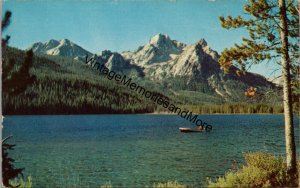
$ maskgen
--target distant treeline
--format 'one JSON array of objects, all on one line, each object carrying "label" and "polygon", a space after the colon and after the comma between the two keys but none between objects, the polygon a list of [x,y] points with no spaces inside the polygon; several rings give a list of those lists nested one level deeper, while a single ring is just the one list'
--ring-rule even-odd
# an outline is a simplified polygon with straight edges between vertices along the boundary
[{"label": "distant treeline", "polygon": [[275,106],[268,104],[246,104],[240,103],[242,104],[223,104],[213,105],[215,104],[209,105],[205,105],[193,106],[195,105],[189,106],[190,105],[185,106],[185,108],[191,110],[195,113],[204,114],[214,114],[218,113],[229,114],[239,114],[239,113],[243,114],[262,113],[269,113],[274,114],[283,113],[283,107],[281,106]]}]

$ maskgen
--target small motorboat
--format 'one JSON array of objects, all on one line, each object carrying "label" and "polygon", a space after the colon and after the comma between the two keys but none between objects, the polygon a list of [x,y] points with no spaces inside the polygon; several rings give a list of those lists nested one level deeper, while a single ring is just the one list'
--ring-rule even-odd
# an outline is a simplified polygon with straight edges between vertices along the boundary
[{"label": "small motorboat", "polygon": [[195,128],[197,129],[187,128],[180,128],[178,129],[182,132],[188,133],[186,132],[203,132],[206,130],[204,129],[199,129]]}]

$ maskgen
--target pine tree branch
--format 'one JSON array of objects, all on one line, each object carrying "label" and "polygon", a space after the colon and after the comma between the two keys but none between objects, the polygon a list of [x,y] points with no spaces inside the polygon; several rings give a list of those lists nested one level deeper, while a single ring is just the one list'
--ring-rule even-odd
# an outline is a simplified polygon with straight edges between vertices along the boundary
[{"label": "pine tree branch", "polygon": [[279,28],[282,30],[283,29],[276,20],[274,16],[270,16],[270,17],[274,22],[277,26]]},{"label": "pine tree branch", "polygon": [[2,140],[2,144],[3,143],[10,138],[14,136],[12,135],[11,135],[7,137]]},{"label": "pine tree branch", "polygon": [[10,11],[6,11],[4,17],[2,21],[2,32],[5,30],[10,23],[10,19],[12,14]]}]

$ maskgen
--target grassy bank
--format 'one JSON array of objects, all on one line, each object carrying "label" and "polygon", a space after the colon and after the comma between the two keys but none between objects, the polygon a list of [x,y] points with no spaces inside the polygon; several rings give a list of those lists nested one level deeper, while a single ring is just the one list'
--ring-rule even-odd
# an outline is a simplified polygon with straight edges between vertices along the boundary
[{"label": "grassy bank", "polygon": [[[220,177],[215,180],[208,180],[208,187],[291,187],[293,184],[293,182],[299,183],[298,179],[293,180],[289,178],[286,174],[286,164],[284,158],[280,157],[278,158],[275,156],[267,153],[258,152],[254,153],[248,153],[244,154],[245,164],[241,166],[234,169],[229,170],[223,177]],[[298,175],[299,173],[300,161],[299,159],[298,164]]]}]

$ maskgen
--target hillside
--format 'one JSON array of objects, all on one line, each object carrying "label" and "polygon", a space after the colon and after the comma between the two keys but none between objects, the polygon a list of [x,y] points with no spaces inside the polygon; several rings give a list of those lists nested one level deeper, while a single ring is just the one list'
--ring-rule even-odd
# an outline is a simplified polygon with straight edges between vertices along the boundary
[{"label": "hillside", "polygon": [[[116,84],[109,82],[104,78],[97,75],[96,71],[92,70],[76,60],[71,60],[63,58],[56,59],[56,61],[40,56],[34,56],[33,66],[30,71],[32,75],[36,75],[37,79],[33,84],[28,86],[25,92],[18,95],[9,95],[3,90],[3,108],[4,114],[82,114],[111,113],[142,113],[153,112],[155,107],[154,104]],[[4,63],[3,66],[7,66],[9,59],[14,58],[17,63],[15,70],[16,70],[26,55],[23,51],[8,47],[3,50]]]}]

